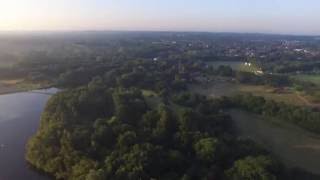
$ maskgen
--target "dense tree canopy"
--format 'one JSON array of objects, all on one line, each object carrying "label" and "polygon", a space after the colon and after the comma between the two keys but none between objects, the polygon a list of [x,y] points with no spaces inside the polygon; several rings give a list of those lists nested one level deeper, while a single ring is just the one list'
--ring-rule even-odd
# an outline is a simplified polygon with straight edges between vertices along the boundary
[{"label": "dense tree canopy", "polygon": [[276,167],[277,167],[272,160],[264,156],[252,157],[251,158],[250,156],[243,159],[239,160],[236,161],[233,167],[226,172],[227,175],[229,179],[238,180],[275,180],[276,178],[273,174],[269,173]]},{"label": "dense tree canopy", "polygon": [[[192,103],[188,106],[178,105],[168,105],[161,103],[156,107],[150,107],[146,101],[147,97],[142,94],[140,90],[132,88],[128,89],[110,89],[101,85],[101,79],[95,78],[88,86],[62,92],[54,96],[49,102],[42,117],[41,124],[39,131],[28,143],[27,160],[36,167],[48,173],[52,174],[59,179],[96,179],[149,179],[153,178],[160,179],[221,179],[228,178],[231,172],[232,177],[243,176],[237,171],[241,171],[241,159],[249,155],[267,155],[265,152],[236,139],[232,132],[229,117],[219,111],[221,104],[203,97],[196,100],[208,105],[211,110],[207,111],[204,106]],[[276,172],[269,171],[268,167],[262,162],[259,173],[266,173],[273,177],[277,176]],[[252,148],[242,148],[248,145]]]}]

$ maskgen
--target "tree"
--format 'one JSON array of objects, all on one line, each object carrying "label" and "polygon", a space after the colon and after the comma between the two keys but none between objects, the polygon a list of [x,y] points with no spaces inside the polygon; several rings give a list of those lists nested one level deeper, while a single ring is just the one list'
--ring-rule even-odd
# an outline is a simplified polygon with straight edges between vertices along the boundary
[{"label": "tree", "polygon": [[128,131],[122,134],[118,137],[118,144],[122,150],[123,149],[126,148],[132,145],[137,141],[137,137],[136,133],[131,131]]},{"label": "tree", "polygon": [[116,141],[116,135],[113,131],[112,127],[109,125],[107,123],[105,119],[98,119],[94,124],[94,131],[92,135],[91,136],[91,145],[94,147],[100,147],[111,148],[114,144]]},{"label": "tree", "polygon": [[168,138],[175,132],[176,126],[176,122],[169,108],[164,105],[161,105],[158,110],[159,116],[160,116],[156,124],[156,126],[153,132],[153,133],[157,139],[163,140],[163,143],[168,142],[167,139]]},{"label": "tree", "polygon": [[86,180],[105,180],[106,178],[105,172],[101,169],[97,169],[99,170],[90,170],[85,179]]},{"label": "tree", "polygon": [[271,170],[275,165],[273,161],[269,158],[264,156],[260,156],[256,157],[249,156],[247,157],[239,160],[235,162],[234,166],[226,172],[226,175],[228,179],[233,180],[274,180],[277,178],[276,177]]},{"label": "tree", "polygon": [[91,170],[92,169],[96,168],[97,163],[90,159],[84,158],[83,157],[77,164],[72,167],[72,175],[69,177],[73,177],[70,179],[77,179],[81,180],[81,179],[85,180],[87,175],[88,175]]},{"label": "tree", "polygon": [[214,138],[203,138],[205,139],[200,139],[199,141],[195,143],[194,148],[196,154],[198,159],[208,162],[212,162],[214,159],[216,155],[216,151],[218,143],[218,140]]},{"label": "tree", "polygon": [[229,76],[229,77],[233,76],[234,72],[232,68],[229,66],[220,65],[217,70],[218,75],[223,76]]}]

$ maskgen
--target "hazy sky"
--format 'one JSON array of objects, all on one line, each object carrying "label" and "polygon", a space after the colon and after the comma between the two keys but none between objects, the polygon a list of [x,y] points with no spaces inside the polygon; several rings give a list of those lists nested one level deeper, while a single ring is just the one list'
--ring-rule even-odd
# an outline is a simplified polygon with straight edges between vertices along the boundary
[{"label": "hazy sky", "polygon": [[253,32],[276,33],[303,34],[315,34],[320,35],[320,0],[0,0],[0,30],[154,30],[195,31],[236,32]]}]

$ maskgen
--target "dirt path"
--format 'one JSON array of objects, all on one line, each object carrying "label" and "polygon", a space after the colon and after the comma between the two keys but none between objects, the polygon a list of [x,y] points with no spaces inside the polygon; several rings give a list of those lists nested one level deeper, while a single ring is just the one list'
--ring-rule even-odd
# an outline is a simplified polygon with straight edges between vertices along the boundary
[{"label": "dirt path", "polygon": [[310,102],[310,101],[300,94],[301,93],[296,92],[297,97],[302,101],[308,106],[313,107],[319,109],[320,109],[320,104]]}]

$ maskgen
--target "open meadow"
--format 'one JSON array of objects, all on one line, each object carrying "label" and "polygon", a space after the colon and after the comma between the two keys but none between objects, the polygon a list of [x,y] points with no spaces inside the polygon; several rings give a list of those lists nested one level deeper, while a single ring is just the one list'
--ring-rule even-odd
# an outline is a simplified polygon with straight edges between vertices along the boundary
[{"label": "open meadow", "polygon": [[250,93],[256,96],[261,96],[267,99],[271,99],[278,102],[283,102],[288,104],[299,105],[303,106],[304,105],[309,105],[311,104],[306,97],[297,93],[291,89],[277,89],[272,87],[259,85],[249,85],[241,84],[234,82],[212,82],[206,85],[200,85],[198,84],[189,86],[189,89],[193,92],[209,96],[215,98],[226,96],[232,96],[241,93]]}]

